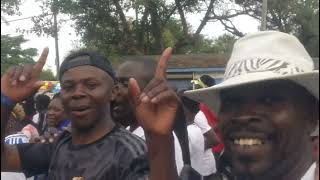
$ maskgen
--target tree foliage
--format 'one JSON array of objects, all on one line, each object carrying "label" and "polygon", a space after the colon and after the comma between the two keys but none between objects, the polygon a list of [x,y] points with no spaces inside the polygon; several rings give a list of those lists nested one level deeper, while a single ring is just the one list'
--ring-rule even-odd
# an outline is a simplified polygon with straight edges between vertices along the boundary
[{"label": "tree foliage", "polygon": [[[180,53],[201,52],[201,50],[208,50],[207,46],[213,41],[201,35],[201,32],[208,22],[221,20],[223,22],[239,15],[244,14],[241,10],[228,9],[227,6],[233,3],[232,0],[175,0],[170,2],[163,0],[109,0],[111,1],[99,0],[90,1],[84,0],[60,0],[58,1],[43,1],[43,15],[33,19],[35,26],[33,30],[40,34],[43,33],[50,34],[50,27],[52,30],[52,25],[48,22],[51,17],[49,15],[55,8],[61,14],[70,15],[71,19],[75,21],[75,29],[82,38],[82,42],[86,47],[95,48],[113,55],[114,54],[128,55],[133,54],[159,54],[165,47],[170,46],[174,48],[176,52]],[[199,26],[192,30],[191,26],[187,20],[186,16],[191,14],[204,12],[204,15]],[[243,35],[239,32],[238,35]]]},{"label": "tree foliage", "polygon": [[7,15],[21,14],[19,12],[19,7],[21,4],[21,0],[1,0],[1,16],[2,18],[2,13],[6,14]]},{"label": "tree foliage", "polygon": [[[296,35],[299,39],[305,46],[309,53],[313,56],[319,57],[319,0],[268,0],[267,27],[269,29],[274,30],[278,30],[283,32],[290,33]],[[251,12],[251,16],[257,19],[261,20],[261,14],[262,0],[236,0],[237,3],[249,12]]]},{"label": "tree foliage", "polygon": [[33,57],[37,55],[37,49],[33,48],[22,49],[20,45],[28,40],[24,39],[22,35],[18,36],[11,37],[8,35],[1,35],[1,75],[11,66],[29,63],[34,63]]},{"label": "tree foliage", "polygon": [[44,81],[56,81],[57,79],[54,75],[52,71],[49,69],[45,69],[47,70],[43,70],[40,75],[40,79]]},{"label": "tree foliage", "polygon": [[[1,77],[5,71],[10,67],[25,64],[31,64],[35,62],[33,57],[37,56],[37,49],[33,48],[30,48],[24,49],[20,45],[27,41],[27,40],[24,39],[22,35],[18,36],[14,36],[12,37],[8,35],[1,35]],[[48,69],[43,71],[39,77],[43,80],[52,80],[52,81],[56,80],[55,76],[54,76],[52,71]]]}]

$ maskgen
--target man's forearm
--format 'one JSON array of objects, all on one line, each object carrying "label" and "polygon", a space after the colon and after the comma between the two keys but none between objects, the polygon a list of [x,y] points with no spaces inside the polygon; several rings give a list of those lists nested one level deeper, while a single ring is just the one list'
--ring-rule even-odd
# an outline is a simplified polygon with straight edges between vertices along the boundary
[{"label": "man's forearm", "polygon": [[210,130],[204,134],[205,140],[205,149],[208,149],[219,144],[220,142],[217,135],[216,134],[212,128],[211,130]]},{"label": "man's forearm", "polygon": [[176,169],[174,149],[174,139],[172,133],[171,135],[163,136],[154,135],[149,133],[146,133],[146,141],[148,148],[150,167],[150,172],[149,179],[152,180],[178,180],[177,169]]}]

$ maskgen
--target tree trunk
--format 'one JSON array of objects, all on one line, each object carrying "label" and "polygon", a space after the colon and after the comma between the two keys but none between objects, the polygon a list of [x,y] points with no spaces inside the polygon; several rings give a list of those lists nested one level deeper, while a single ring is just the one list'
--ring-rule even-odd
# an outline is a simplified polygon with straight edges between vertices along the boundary
[{"label": "tree trunk", "polygon": [[151,32],[155,39],[155,51],[157,51],[161,52],[164,48],[164,43],[162,37],[162,28],[160,20],[161,20],[159,17],[157,8],[153,1],[154,0],[146,0],[147,4],[146,9],[147,7],[150,13],[151,19]]},{"label": "tree trunk", "polygon": [[124,43],[123,43],[126,49],[128,50],[129,54],[136,54],[141,52],[136,48],[133,37],[132,38],[132,33],[130,29],[130,27],[126,19],[126,17],[124,13],[120,4],[119,0],[113,0],[114,6],[115,4],[116,9],[121,21],[121,23],[123,30],[124,39]]},{"label": "tree trunk", "polygon": [[188,36],[188,28],[187,23],[183,9],[181,5],[181,4],[180,0],[175,0],[175,3],[178,10],[180,16],[183,29],[183,32],[185,36]]}]

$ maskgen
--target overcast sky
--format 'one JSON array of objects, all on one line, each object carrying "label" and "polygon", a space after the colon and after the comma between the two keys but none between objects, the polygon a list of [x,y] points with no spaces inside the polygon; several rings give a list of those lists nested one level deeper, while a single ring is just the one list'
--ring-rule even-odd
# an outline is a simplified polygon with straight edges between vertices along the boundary
[{"label": "overcast sky", "polygon": [[[45,68],[50,68],[55,74],[55,48],[54,39],[50,37],[39,37],[34,34],[24,34],[25,39],[30,40],[22,45],[23,48],[37,48],[39,55],[44,47],[49,47],[50,51],[48,59]],[[68,21],[61,26],[59,33],[59,40],[60,64],[64,57],[68,54],[68,52],[78,46],[80,41],[80,37],[76,35],[75,29],[70,26],[74,23],[72,21]],[[6,18],[8,21],[27,17],[34,16],[41,14],[41,10],[39,7],[39,2],[35,2],[35,0],[25,0],[20,8],[21,16],[7,16]],[[233,22],[238,29],[243,32],[246,33],[258,31],[259,22],[249,17],[245,16],[235,18]],[[26,29],[30,29],[32,26],[32,21],[29,19],[24,20],[12,22],[8,25],[4,23],[1,24],[1,34],[20,35],[16,31],[17,28]],[[202,34],[206,36],[211,38],[215,38],[225,33],[224,27],[219,23],[209,22],[202,31],[201,35]],[[194,30],[197,28],[200,23],[200,20],[203,18],[204,14],[187,14],[187,21],[193,26]],[[58,19],[69,19],[69,17],[65,17],[58,16]]]}]

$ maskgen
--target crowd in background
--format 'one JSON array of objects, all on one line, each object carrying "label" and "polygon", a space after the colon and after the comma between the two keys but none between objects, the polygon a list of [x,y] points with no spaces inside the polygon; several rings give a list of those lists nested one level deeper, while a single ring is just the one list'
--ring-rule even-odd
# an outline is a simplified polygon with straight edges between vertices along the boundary
[{"label": "crowd in background", "polygon": [[[62,67],[60,77],[77,77],[78,73],[82,75],[91,73],[80,73],[85,71],[92,72],[91,68],[98,68],[109,75],[102,82],[114,85],[113,89],[107,88],[107,92],[113,95],[101,95],[106,91],[94,91],[100,82],[91,83],[90,79],[85,81],[88,91],[92,90],[93,94],[85,94],[79,85],[80,90],[74,92],[73,99],[84,99],[87,95],[94,100],[96,109],[83,104],[66,104],[67,95],[75,85],[69,82],[67,78],[62,80],[63,93],[56,93],[52,98],[45,94],[34,91],[32,95],[19,102],[12,108],[5,128],[4,143],[12,145],[33,143],[34,144],[54,144],[69,154],[76,153],[85,146],[73,146],[75,136],[79,136],[80,141],[85,128],[93,128],[82,120],[76,121],[72,117],[81,117],[86,113],[99,114],[100,109],[104,111],[107,118],[111,118],[113,122],[106,122],[107,130],[100,132],[109,132],[107,137],[105,133],[95,141],[84,144],[89,145],[93,144],[97,146],[87,152],[99,152],[99,146],[110,147],[114,146],[118,148],[109,150],[116,153],[125,152],[127,148],[133,154],[127,161],[137,166],[131,164],[129,168],[124,166],[114,171],[111,167],[107,172],[118,171],[128,168],[130,172],[121,172],[121,177],[133,172],[135,173],[127,177],[143,178],[149,169],[145,164],[146,160],[145,154],[146,150],[145,144],[151,147],[150,133],[153,129],[146,131],[134,105],[147,101],[156,102],[161,100],[155,94],[163,92],[168,96],[167,86],[161,85],[165,82],[153,77],[161,74],[158,63],[149,59],[129,60],[120,65],[114,75],[110,66],[103,66],[99,60],[100,56],[90,52],[78,52],[67,57],[65,63]],[[230,128],[224,126],[220,127],[219,117],[212,107],[217,107],[209,103],[210,107],[195,100],[202,97],[211,98],[206,93],[193,98],[184,92],[192,89],[179,89],[169,96],[176,96],[178,100],[178,105],[174,110],[174,116],[173,131],[169,133],[173,139],[174,157],[176,173],[183,179],[188,173],[189,179],[216,180],[237,179],[237,174],[232,171],[232,161],[236,161],[233,156],[225,152],[225,147],[230,139],[223,138],[225,131],[231,131],[238,128],[242,130],[247,128],[253,131],[258,131],[250,126],[245,128],[241,125],[260,120],[256,114],[252,117],[231,118],[234,127]],[[317,165],[315,174],[319,176],[319,131],[318,124],[314,124],[318,128],[308,137],[311,145],[313,160]],[[205,89],[216,86],[215,80],[207,74],[189,83],[200,93]],[[245,133],[238,140],[235,134],[231,143],[241,146],[263,145],[259,139],[244,139]],[[153,89],[153,94],[145,90],[147,95],[141,95],[139,101],[132,100],[132,82],[129,78],[134,78],[136,85],[141,89]],[[57,150],[53,153],[49,152],[51,158],[58,158],[60,162],[49,163],[51,168],[59,169],[58,165],[69,162],[62,162],[64,158]],[[227,104],[218,104],[222,107],[233,108],[232,112],[237,110],[232,103],[241,103],[241,96],[236,99],[228,99]],[[33,180],[44,180],[59,176],[50,176],[50,171],[44,171],[45,173],[34,175]],[[22,173],[0,173],[4,179],[25,178]],[[29,150],[33,146],[17,146],[22,160],[31,155],[22,153]],[[230,78],[241,74],[240,70],[232,75],[232,69],[236,69],[237,63],[226,75],[230,74]],[[126,148],[122,150],[117,143],[110,145],[117,138]],[[279,100],[275,98],[264,100],[265,105]],[[242,92],[249,98],[250,94],[244,88],[235,93]],[[90,69],[82,69],[86,63],[91,63]],[[126,163],[120,156],[118,161],[113,163]],[[31,168],[27,171],[36,174],[37,170]],[[158,88],[150,88],[151,84],[157,84]],[[71,116],[66,111],[71,106]],[[292,87],[296,87],[289,83],[282,83]],[[143,111],[150,107],[144,107],[139,111]],[[69,71],[78,68],[82,71]],[[244,111],[251,112],[252,109],[245,109]],[[21,167],[27,167],[23,161]],[[269,67],[279,62],[272,62]],[[162,151],[171,148],[163,147]],[[147,96],[155,96],[148,100]],[[35,153],[40,151],[30,151],[29,153]],[[192,167],[189,172],[186,167]],[[107,102],[104,107],[99,106]],[[81,59],[85,64],[79,63]],[[170,102],[168,102],[168,108],[170,108]],[[100,127],[96,127],[98,133]],[[127,135],[128,132],[135,135]],[[101,159],[95,159],[96,163]],[[114,176],[102,176],[110,178]],[[162,114],[156,117],[161,118]],[[228,98],[233,95],[229,94]],[[89,58],[97,58],[93,60]]]}]

